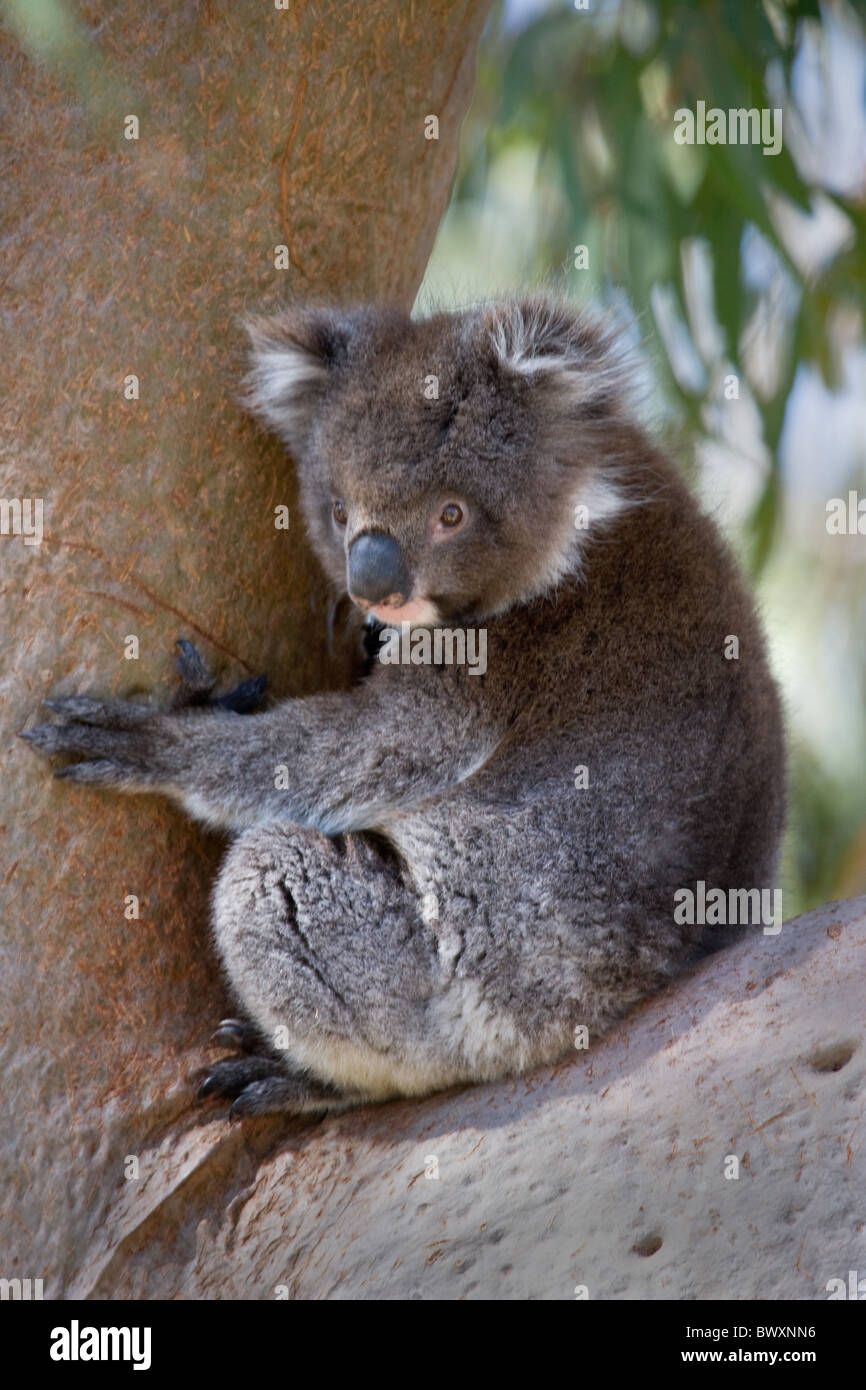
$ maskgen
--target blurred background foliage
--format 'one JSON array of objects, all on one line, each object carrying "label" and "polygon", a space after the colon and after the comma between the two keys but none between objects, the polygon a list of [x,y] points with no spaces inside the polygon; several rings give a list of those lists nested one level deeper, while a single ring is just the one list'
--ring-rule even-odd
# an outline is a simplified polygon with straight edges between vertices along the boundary
[{"label": "blurred background foliage", "polygon": [[[866,890],[866,514],[862,534],[829,535],[827,502],[855,490],[866,500],[866,15],[863,4],[762,0],[590,0],[586,10],[569,0],[503,0],[494,7],[480,55],[478,89],[464,131],[453,197],[419,295],[419,306],[463,304],[518,288],[542,287],[580,302],[601,301],[630,323],[648,364],[647,414],[727,533],[758,590],[787,709],[791,743],[791,814],[784,859],[785,915]],[[678,144],[674,138],[676,111],[705,107],[782,109],[783,146],[777,155],[764,154],[761,144]]]}]

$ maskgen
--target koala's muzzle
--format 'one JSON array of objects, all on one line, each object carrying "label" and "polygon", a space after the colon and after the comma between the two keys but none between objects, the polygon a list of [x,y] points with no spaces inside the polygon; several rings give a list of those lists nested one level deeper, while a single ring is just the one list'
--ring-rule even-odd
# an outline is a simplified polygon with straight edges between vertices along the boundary
[{"label": "koala's muzzle", "polygon": [[408,596],[410,583],[398,542],[389,534],[372,532],[363,534],[356,538],[350,547],[348,557],[348,590],[354,598],[373,604],[388,601],[396,605],[403,603]]}]

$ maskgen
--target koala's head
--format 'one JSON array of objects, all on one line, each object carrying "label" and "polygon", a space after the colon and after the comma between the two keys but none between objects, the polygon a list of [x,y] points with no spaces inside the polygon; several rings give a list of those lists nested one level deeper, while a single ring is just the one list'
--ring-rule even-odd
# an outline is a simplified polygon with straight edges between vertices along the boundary
[{"label": "koala's head", "polygon": [[627,504],[617,473],[616,425],[621,419],[622,365],[608,332],[568,307],[533,299],[414,321],[402,311],[366,307],[352,310],[298,308],[248,324],[254,354],[247,399],[253,411],[287,442],[297,464],[304,515],[310,538],[329,576],[363,609],[387,624],[479,621],[546,592],[577,565],[581,540]]}]

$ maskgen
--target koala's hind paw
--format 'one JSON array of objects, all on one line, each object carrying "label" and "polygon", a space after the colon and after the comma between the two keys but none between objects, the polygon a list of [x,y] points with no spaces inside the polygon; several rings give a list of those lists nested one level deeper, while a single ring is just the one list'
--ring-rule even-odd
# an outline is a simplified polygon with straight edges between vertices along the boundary
[{"label": "koala's hind paw", "polygon": [[234,1099],[229,1114],[230,1119],[274,1113],[304,1114],[344,1108],[356,1102],[333,1086],[305,1075],[287,1073],[273,1057],[247,1056],[220,1062],[209,1069],[198,1090],[198,1098],[222,1097]]},{"label": "koala's hind paw", "polygon": [[256,1081],[264,1079],[279,1073],[279,1065],[273,1058],[258,1056],[247,1056],[220,1061],[208,1069],[198,1089],[198,1099],[206,1099],[213,1096],[219,1096],[234,1099],[249,1085]]},{"label": "koala's hind paw", "polygon": [[193,645],[185,639],[178,639],[176,643],[178,650],[176,664],[181,680],[181,693],[175,704],[175,708],[204,707],[223,709],[242,714],[254,712],[262,702],[268,683],[267,676],[263,675],[244,681],[233,690],[219,696],[212,696],[215,680],[204,660]]},{"label": "koala's hind paw", "polygon": [[330,1110],[346,1108],[354,1102],[336,1089],[301,1076],[275,1075],[255,1081],[245,1087],[232,1104],[229,1114],[231,1120],[274,1113],[303,1114],[321,1114]]}]

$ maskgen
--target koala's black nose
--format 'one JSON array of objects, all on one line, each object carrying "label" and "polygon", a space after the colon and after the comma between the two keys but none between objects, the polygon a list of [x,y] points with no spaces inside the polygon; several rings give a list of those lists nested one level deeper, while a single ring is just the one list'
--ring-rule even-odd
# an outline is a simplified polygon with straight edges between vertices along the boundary
[{"label": "koala's black nose", "polygon": [[378,603],[393,597],[396,602],[403,602],[408,596],[409,581],[398,542],[390,535],[374,532],[359,535],[350,546],[348,558],[348,586],[350,594],[356,598],[372,603]]}]

